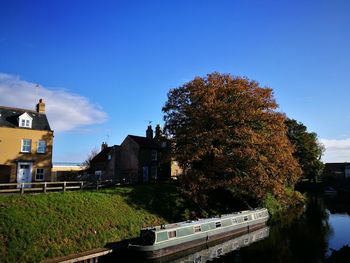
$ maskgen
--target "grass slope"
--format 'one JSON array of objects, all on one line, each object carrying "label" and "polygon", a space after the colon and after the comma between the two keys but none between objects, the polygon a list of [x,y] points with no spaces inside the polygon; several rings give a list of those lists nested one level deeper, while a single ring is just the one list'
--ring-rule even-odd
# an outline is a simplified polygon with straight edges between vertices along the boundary
[{"label": "grass slope", "polygon": [[176,187],[172,185],[145,185],[147,186],[123,187],[94,191],[56,193],[19,196],[21,195],[0,196],[0,262],[37,262],[47,258],[66,255],[104,246],[108,243],[138,236],[140,227],[147,225],[157,225],[164,222],[180,220],[184,212],[184,203],[177,193]]}]

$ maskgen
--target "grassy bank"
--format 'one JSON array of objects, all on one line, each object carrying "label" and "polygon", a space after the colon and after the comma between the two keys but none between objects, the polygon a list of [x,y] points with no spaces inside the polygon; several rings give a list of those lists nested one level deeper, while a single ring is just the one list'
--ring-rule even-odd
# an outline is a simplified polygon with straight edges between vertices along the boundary
[{"label": "grassy bank", "polygon": [[143,186],[116,188],[97,191],[56,193],[19,196],[21,195],[0,196],[0,262],[37,262],[46,258],[66,255],[99,247],[103,247],[106,243],[113,242],[137,236],[141,226],[159,224],[164,222],[180,220],[184,213],[183,202],[177,193],[176,187],[171,185],[154,185],[150,186]]}]

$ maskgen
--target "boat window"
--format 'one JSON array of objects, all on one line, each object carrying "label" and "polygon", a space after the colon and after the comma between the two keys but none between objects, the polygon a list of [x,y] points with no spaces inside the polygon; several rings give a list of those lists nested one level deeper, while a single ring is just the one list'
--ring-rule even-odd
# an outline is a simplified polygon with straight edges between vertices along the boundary
[{"label": "boat window", "polygon": [[168,237],[171,238],[172,238],[176,237],[176,231],[169,231],[168,233]]},{"label": "boat window", "polygon": [[244,221],[248,221],[248,216],[244,216]]},{"label": "boat window", "polygon": [[221,227],[221,222],[216,222],[215,224],[216,228]]},{"label": "boat window", "polygon": [[201,232],[201,226],[195,226],[194,229],[195,234],[197,232]]},{"label": "boat window", "polygon": [[233,219],[232,220],[233,225],[234,224],[237,223],[237,219],[235,218]]}]

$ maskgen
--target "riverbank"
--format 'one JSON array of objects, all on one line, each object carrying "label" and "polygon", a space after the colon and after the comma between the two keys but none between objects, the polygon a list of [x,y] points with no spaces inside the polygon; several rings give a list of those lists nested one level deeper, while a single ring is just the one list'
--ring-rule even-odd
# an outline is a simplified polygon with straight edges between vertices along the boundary
[{"label": "riverbank", "polygon": [[142,186],[110,188],[97,191],[55,193],[23,196],[17,195],[0,196],[0,262],[38,262],[44,259],[76,253],[104,246],[108,243],[136,237],[139,233],[140,226],[149,225],[157,225],[162,223],[180,220],[184,210],[184,203],[178,194],[174,185],[146,185]]},{"label": "riverbank", "polygon": [[[181,196],[180,191],[175,184],[151,184],[126,187],[117,187],[95,191],[82,191],[28,195],[14,195],[0,196],[0,262],[36,262],[49,258],[65,256],[105,246],[109,243],[137,237],[141,227],[185,220],[196,217],[195,205]],[[246,209],[238,206],[232,200],[227,198],[227,193],[221,198],[216,197],[211,198],[210,211],[206,211],[209,216],[217,214]],[[265,203],[272,214],[286,207],[286,205],[270,196]],[[295,199],[295,192],[291,191],[284,203],[290,203],[289,199]],[[227,199],[224,203],[223,197]]]}]

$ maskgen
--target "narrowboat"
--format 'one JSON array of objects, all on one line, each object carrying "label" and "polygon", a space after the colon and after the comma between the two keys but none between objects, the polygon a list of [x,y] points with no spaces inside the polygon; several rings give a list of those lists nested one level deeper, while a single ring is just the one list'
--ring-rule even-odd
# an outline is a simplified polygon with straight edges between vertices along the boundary
[{"label": "narrowboat", "polygon": [[264,227],[269,217],[267,209],[263,208],[261,209],[249,210],[220,216],[218,217],[194,220],[145,228],[141,229],[139,244],[129,244],[129,249],[140,252],[144,256],[151,259],[167,256],[172,254],[224,238],[241,235],[258,229]]}]

